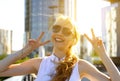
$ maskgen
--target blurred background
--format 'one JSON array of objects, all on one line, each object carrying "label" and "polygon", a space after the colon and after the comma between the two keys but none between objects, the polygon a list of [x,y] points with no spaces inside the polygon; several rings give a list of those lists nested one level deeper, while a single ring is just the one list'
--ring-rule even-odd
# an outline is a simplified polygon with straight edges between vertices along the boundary
[{"label": "blurred background", "polygon": [[[90,29],[93,28],[97,36],[101,37],[105,45],[107,52],[111,58],[118,68],[119,70],[120,68],[120,0],[0,0],[0,60],[11,54],[24,47],[24,46],[30,38],[35,39],[39,36],[41,32],[45,31],[45,35],[42,40],[43,41],[48,40],[50,36],[50,32],[49,29],[55,20],[54,17],[56,13],[60,13],[70,17],[76,21],[78,26],[78,30],[81,34],[79,43],[75,46],[75,52],[79,57],[80,58],[85,59],[92,63],[101,71],[102,71],[107,74],[106,70],[100,59],[97,55],[89,42],[83,36],[84,32],[91,36]],[[43,57],[52,53],[52,44],[50,43],[35,50],[27,57],[16,62],[17,63],[19,63],[34,57]],[[25,75],[21,77],[20,76],[16,78],[20,80],[18,81],[23,81],[23,77],[25,81],[31,81],[34,79],[33,75],[29,74],[31,75]],[[15,76],[15,78],[10,80],[9,77],[5,77],[4,78],[0,78],[0,81],[16,81]],[[85,79],[84,79],[84,81],[89,81]],[[14,78],[12,77],[10,77],[10,78]]]}]

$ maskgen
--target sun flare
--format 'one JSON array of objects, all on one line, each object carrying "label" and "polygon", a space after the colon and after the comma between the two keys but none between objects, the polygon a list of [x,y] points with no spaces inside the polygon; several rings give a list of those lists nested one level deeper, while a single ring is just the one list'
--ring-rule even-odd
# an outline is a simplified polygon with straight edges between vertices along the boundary
[{"label": "sun flare", "polygon": [[85,33],[90,34],[90,29],[93,28],[95,33],[97,36],[101,36],[101,28],[102,24],[101,19],[101,9],[104,7],[109,5],[110,3],[107,2],[102,0],[84,0],[80,1],[82,0],[77,0],[77,5],[76,3],[77,7],[77,17],[76,15],[78,26],[79,24],[79,28],[77,29],[79,29],[81,34]]}]

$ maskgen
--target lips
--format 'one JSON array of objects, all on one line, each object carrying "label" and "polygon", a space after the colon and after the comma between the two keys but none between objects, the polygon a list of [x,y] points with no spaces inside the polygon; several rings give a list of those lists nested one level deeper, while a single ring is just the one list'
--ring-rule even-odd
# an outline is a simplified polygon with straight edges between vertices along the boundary
[{"label": "lips", "polygon": [[55,41],[58,42],[64,42],[64,40],[60,38],[55,38]]}]

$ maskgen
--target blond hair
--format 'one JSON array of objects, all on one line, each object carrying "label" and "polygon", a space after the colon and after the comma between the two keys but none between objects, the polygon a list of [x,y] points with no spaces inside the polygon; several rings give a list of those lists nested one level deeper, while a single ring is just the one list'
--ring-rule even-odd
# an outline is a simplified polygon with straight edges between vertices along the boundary
[{"label": "blond hair", "polygon": [[64,80],[69,79],[72,72],[73,68],[74,67],[76,63],[78,58],[77,57],[73,52],[72,49],[73,46],[74,45],[78,42],[79,38],[80,37],[78,32],[77,31],[76,26],[74,22],[75,21],[73,21],[68,17],[62,15],[58,15],[60,16],[57,16],[56,20],[54,24],[54,25],[59,22],[59,23],[64,21],[64,23],[70,23],[74,28],[74,34],[75,34],[74,38],[75,42],[73,43],[74,44],[70,46],[66,54],[66,56],[64,60],[60,62],[59,63],[57,68],[56,69],[56,73],[54,77],[53,77],[51,81],[66,81]]}]

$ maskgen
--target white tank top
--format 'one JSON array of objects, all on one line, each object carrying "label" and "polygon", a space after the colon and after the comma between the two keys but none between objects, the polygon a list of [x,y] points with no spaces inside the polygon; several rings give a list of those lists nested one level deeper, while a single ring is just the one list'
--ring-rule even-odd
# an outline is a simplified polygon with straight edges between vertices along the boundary
[{"label": "white tank top", "polygon": [[[62,59],[59,60],[53,53],[51,56],[43,58],[43,60],[41,62],[40,66],[37,76],[38,77],[34,80],[37,81],[50,81],[54,75],[56,71],[55,70],[55,69],[57,65],[55,62],[59,62],[60,60],[64,60]],[[80,78],[80,77],[78,69],[78,61],[75,65],[75,67],[74,67],[71,75],[69,80],[65,80],[68,81],[81,81]]]}]

